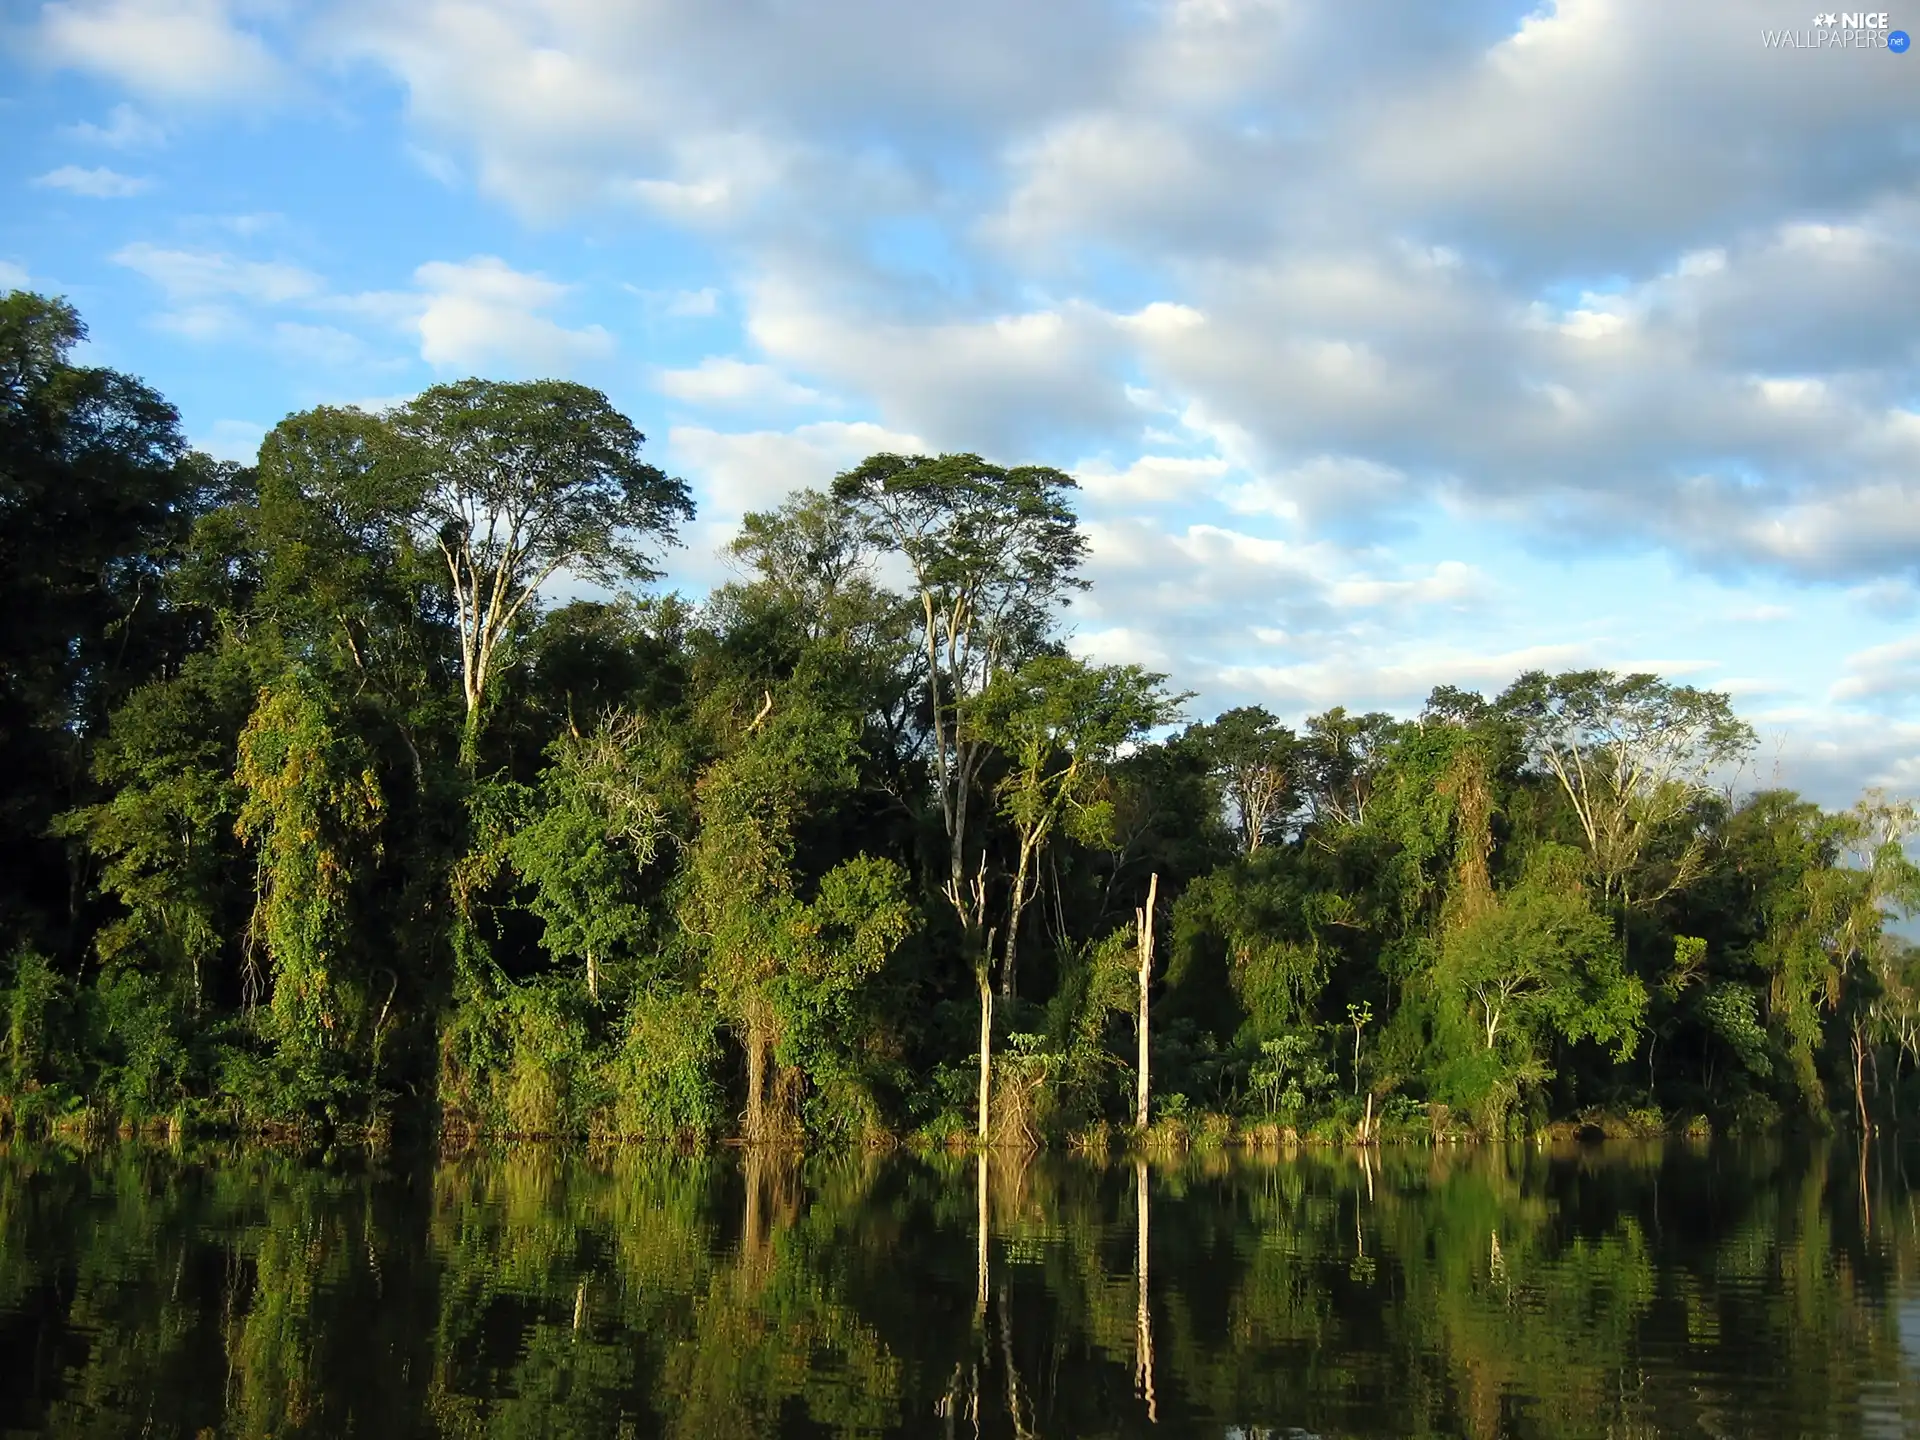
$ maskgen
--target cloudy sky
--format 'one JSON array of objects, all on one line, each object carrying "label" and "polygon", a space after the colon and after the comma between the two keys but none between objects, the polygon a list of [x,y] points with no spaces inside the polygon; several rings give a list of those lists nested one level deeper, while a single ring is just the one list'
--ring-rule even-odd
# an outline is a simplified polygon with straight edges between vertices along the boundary
[{"label": "cloudy sky", "polygon": [[1542,9],[1472,0],[809,0],[18,0],[0,7],[0,281],[68,294],[92,325],[91,359],[138,372],[176,401],[201,447],[241,459],[285,412],[320,402],[385,403],[442,377],[567,375],[603,388],[647,430],[653,459],[691,480],[702,508],[672,581],[697,594],[734,517],[881,449],[958,449],[1067,467],[1081,479],[1095,590],[1074,608],[1077,649],[1165,669],[1203,711],[1255,700],[1290,718],[1333,704],[1410,711],[1436,682],[1495,689],[1525,667],[1633,667],[1731,691],[1765,738],[1746,783],[1795,783],[1833,801],[1870,782],[1920,788],[1920,56],[1872,48],[1768,49],[1763,30],[1808,28],[1800,0],[1550,0]]}]

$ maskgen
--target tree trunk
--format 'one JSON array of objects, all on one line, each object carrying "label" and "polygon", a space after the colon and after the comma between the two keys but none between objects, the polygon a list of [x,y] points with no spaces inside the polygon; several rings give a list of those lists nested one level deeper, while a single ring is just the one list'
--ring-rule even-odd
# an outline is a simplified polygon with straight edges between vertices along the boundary
[{"label": "tree trunk", "polygon": [[977,1118],[979,1140],[983,1145],[988,1141],[990,1129],[991,1073],[991,1044],[993,997],[988,970],[982,963],[976,970],[980,1003],[979,1062]]},{"label": "tree trunk", "polygon": [[1158,877],[1156,871],[1151,878],[1146,906],[1136,911],[1138,934],[1138,1009],[1137,1032],[1138,1054],[1136,1112],[1136,1126],[1144,1131],[1149,1121],[1150,1086],[1149,1041],[1149,987],[1153,962],[1155,913]]},{"label": "tree trunk", "polygon": [[749,1005],[746,1016],[747,1100],[744,1137],[750,1144],[762,1144],[768,1139],[766,1108],[767,1063],[771,1049],[771,1032],[762,1005]]},{"label": "tree trunk", "polygon": [[1866,1046],[1859,1022],[1856,1018],[1853,1023],[1851,1044],[1853,1064],[1853,1080],[1858,1117],[1863,1137],[1869,1133],[1869,1113],[1865,1098],[1863,1078],[1865,1051]]},{"label": "tree trunk", "polygon": [[1032,859],[1038,844],[1031,839],[1023,838],[1015,876],[1010,894],[1007,938],[1003,952],[1000,992],[1003,997],[1011,999],[1014,992],[1019,926],[1029,898],[1028,891],[1032,869]]},{"label": "tree trunk", "polygon": [[459,762],[470,777],[476,773],[479,759],[478,751],[480,727],[478,708],[470,708],[462,729],[459,747]]}]

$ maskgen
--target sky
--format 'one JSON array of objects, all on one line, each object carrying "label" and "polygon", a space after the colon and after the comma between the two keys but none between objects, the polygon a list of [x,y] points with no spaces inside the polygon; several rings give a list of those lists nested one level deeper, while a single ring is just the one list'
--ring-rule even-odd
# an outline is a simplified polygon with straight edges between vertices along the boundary
[{"label": "sky", "polygon": [[85,358],[140,374],[176,403],[197,446],[242,461],[284,414],[320,403],[389,404],[441,379],[566,376],[601,388],[647,432],[649,458],[691,483],[700,508],[666,582],[693,596],[728,575],[716,553],[739,517],[883,450],[963,450],[1076,474],[1093,584],[1070,614],[1077,652],[1166,671],[1196,717],[1255,702],[1290,720],[1335,704],[1412,714],[1436,683],[1496,691],[1523,670],[1607,666],[1727,691],[1762,737],[1741,787],[1786,784],[1839,804],[1868,784],[1920,791],[1920,57],[1872,43],[1768,45],[1765,31],[1823,39],[1800,0],[1565,0],[1538,8],[1473,0],[967,0],[3,0],[0,19],[0,282],[69,296],[92,328]]}]

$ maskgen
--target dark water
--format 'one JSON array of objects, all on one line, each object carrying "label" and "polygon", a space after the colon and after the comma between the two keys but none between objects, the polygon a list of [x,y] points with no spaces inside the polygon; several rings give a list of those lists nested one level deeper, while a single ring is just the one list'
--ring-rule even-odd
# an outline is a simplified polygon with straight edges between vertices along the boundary
[{"label": "dark water", "polygon": [[332,1164],[259,1153],[186,1155],[137,1147],[0,1149],[0,1434],[77,1436],[505,1436],[1152,1435],[1783,1436],[1920,1435],[1920,1215],[1895,1148],[1879,1146],[1863,1173],[1854,1147],[1674,1145],[1649,1148],[1454,1150],[1101,1167],[1067,1161],[678,1159],[626,1152],[600,1158],[531,1151],[439,1163]]}]

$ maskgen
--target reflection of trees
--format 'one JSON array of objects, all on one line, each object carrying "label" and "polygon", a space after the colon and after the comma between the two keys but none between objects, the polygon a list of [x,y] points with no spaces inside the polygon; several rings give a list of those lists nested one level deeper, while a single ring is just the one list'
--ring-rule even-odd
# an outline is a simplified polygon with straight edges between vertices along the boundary
[{"label": "reflection of trees", "polygon": [[1328,1433],[1501,1435],[1891,1433],[1920,1423],[1891,1294],[1920,1275],[1920,1220],[1889,1145],[1864,1157],[1872,1207],[1861,1205],[1861,1155],[1778,1147],[1554,1154],[1531,1149],[1413,1150],[1107,1167],[1042,1157],[799,1158],[757,1149],[734,1159],[510,1152],[387,1175],[263,1154],[201,1157],[115,1146],[92,1154],[16,1146],[0,1163],[0,1431],[55,1434],[384,1435],[1145,1435],[1225,1427]]}]

